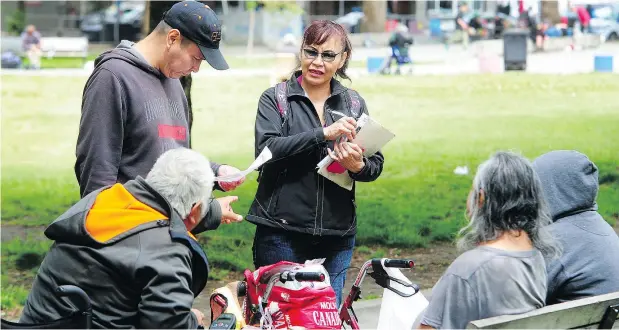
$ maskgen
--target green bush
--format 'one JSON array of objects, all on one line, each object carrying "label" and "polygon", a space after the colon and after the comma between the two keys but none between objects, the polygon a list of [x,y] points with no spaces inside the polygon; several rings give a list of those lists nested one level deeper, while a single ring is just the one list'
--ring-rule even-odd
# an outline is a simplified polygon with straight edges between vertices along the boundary
[{"label": "green bush", "polygon": [[26,301],[28,295],[28,291],[25,287],[21,286],[7,285],[2,285],[1,291],[0,302],[0,306],[3,310],[15,308],[24,305]]},{"label": "green bush", "polygon": [[7,23],[7,28],[8,32],[15,35],[19,35],[25,30],[26,24],[26,16],[24,11],[18,9],[10,16],[8,16]]}]

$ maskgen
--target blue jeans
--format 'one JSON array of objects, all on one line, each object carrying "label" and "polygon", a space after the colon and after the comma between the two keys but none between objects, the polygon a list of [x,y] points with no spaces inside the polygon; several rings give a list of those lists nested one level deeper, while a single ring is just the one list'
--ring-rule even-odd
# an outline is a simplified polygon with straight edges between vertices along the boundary
[{"label": "blue jeans", "polygon": [[254,264],[256,268],[277,263],[281,261],[287,261],[299,263],[303,263],[307,260],[325,258],[323,265],[329,274],[332,286],[336,294],[337,306],[341,306],[342,292],[346,277],[346,270],[350,266],[355,240],[355,235],[341,237],[337,236],[315,236],[307,234],[292,232],[274,228],[258,225],[256,229],[253,246],[253,252]]}]

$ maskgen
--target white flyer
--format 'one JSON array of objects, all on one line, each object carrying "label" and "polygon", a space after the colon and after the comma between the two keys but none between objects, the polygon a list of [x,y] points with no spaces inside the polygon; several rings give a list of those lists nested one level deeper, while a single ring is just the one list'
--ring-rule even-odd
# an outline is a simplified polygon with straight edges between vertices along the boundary
[{"label": "white flyer", "polygon": [[250,166],[246,170],[239,172],[227,175],[219,176],[215,178],[215,181],[222,182],[234,182],[239,180],[258,168],[272,158],[272,154],[268,147],[265,147],[263,150]]},{"label": "white flyer", "polygon": [[396,136],[370,117],[364,118],[363,117],[359,119],[361,123],[363,119],[363,124],[352,142],[358,145],[364,149],[363,155],[367,157],[374,155],[377,152]]}]

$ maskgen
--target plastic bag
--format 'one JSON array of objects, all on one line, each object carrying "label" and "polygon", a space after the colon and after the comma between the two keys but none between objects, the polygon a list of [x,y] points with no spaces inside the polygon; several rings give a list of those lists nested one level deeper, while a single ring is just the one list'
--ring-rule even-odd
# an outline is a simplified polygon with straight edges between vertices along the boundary
[{"label": "plastic bag", "polygon": [[[418,317],[425,309],[429,303],[422,293],[418,292],[412,296],[408,297],[402,297],[388,289],[384,289],[380,312],[378,322],[377,330],[404,329],[412,329],[415,322]],[[383,267],[389,276],[403,281],[408,284],[412,283],[405,277],[399,269],[395,268],[385,267],[383,259]],[[410,294],[414,292],[413,288],[406,287],[394,281],[390,281],[390,286],[401,292]]]}]

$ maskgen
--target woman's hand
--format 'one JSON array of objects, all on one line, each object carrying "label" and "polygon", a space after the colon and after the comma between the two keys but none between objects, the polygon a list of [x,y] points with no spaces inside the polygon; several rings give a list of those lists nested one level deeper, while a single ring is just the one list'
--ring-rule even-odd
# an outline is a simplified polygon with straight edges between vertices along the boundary
[{"label": "woman's hand", "polygon": [[363,152],[361,148],[356,144],[348,142],[342,142],[334,145],[334,150],[332,151],[329,147],[328,150],[329,156],[335,161],[339,162],[340,164],[350,172],[354,173],[358,173],[362,170],[365,165],[363,158]]},{"label": "woman's hand", "polygon": [[349,141],[352,141],[356,135],[356,130],[357,124],[354,118],[350,117],[344,117],[327,127],[323,129],[324,135],[326,140],[334,140],[343,135],[347,137]]}]

